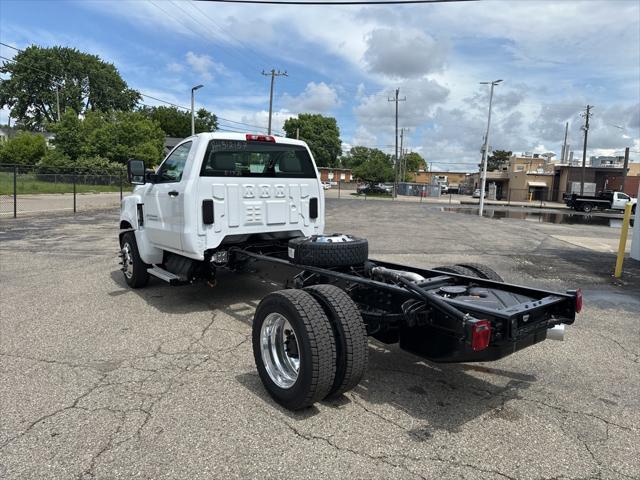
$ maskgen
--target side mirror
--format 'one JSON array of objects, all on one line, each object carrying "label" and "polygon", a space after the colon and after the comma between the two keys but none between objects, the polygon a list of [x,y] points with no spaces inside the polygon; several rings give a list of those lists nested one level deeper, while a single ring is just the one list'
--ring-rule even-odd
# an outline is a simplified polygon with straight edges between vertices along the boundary
[{"label": "side mirror", "polygon": [[145,166],[144,161],[131,159],[128,162],[127,170],[129,183],[136,185],[142,185],[146,183],[145,174]]}]

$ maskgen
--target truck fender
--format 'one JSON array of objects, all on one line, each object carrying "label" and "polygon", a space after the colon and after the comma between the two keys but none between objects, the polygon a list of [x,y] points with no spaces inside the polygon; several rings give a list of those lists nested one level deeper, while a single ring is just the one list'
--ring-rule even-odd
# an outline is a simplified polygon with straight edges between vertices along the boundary
[{"label": "truck fender", "polygon": [[139,225],[138,212],[138,205],[143,203],[140,195],[131,195],[124,198],[121,203],[120,216],[120,237],[128,231],[137,230]]},{"label": "truck fender", "polygon": [[127,232],[134,232],[139,253],[142,260],[148,264],[160,264],[163,260],[163,253],[162,249],[155,247],[149,241],[144,226],[144,222],[141,224],[138,212],[138,205],[143,205],[142,196],[134,194],[124,198],[121,203],[119,239]]}]

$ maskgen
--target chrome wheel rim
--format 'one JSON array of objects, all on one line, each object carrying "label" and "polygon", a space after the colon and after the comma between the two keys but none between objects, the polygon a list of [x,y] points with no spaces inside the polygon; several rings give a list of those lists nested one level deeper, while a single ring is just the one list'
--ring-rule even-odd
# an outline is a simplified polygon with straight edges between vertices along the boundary
[{"label": "chrome wheel rim", "polygon": [[132,278],[133,274],[133,261],[131,249],[130,245],[127,243],[125,243],[122,248],[122,265],[123,263],[122,269],[124,274],[128,279]]},{"label": "chrome wheel rim", "polygon": [[267,373],[273,382],[279,387],[285,389],[291,388],[295,383],[298,377],[300,365],[300,351],[298,342],[293,329],[287,319],[279,313],[274,312],[268,315],[262,324],[260,336],[261,357]]},{"label": "chrome wheel rim", "polygon": [[353,241],[353,237],[349,235],[343,234],[333,234],[331,235],[321,235],[316,237],[315,241],[318,243],[340,243],[351,242]]}]

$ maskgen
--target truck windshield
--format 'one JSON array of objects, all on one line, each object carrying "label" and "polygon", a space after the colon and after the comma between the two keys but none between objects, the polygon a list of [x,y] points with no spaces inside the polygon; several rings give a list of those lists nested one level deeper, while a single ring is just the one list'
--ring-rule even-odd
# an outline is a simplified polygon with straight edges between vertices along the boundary
[{"label": "truck windshield", "polygon": [[307,149],[301,146],[263,142],[220,140],[211,140],[207,147],[200,174],[205,177],[234,176],[280,178],[317,178],[313,164]]}]

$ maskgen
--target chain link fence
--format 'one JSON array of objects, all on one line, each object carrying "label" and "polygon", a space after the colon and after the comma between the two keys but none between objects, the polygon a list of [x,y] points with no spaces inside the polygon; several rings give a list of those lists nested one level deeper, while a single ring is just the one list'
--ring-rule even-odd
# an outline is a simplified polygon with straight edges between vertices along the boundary
[{"label": "chain link fence", "polygon": [[[375,189],[367,188],[369,184],[360,184],[356,182],[340,182],[332,185],[325,193],[326,198],[356,199],[365,200],[369,199],[423,203],[475,205],[479,204],[479,189],[463,186],[450,190],[439,185],[402,182],[397,185],[397,194],[393,195],[394,189],[393,184],[377,184]],[[545,187],[529,187],[521,189],[487,189],[485,193],[485,203],[506,206],[526,206],[542,208],[547,207],[557,208],[565,206],[561,194],[556,190]]]},{"label": "chain link fence", "polygon": [[332,183],[330,188],[325,191],[325,196],[329,198],[345,198],[365,200],[369,199],[412,202],[421,203],[425,202],[446,203],[459,203],[460,195],[444,191],[440,185],[433,185],[429,184],[404,182],[398,183],[396,188],[392,183],[386,184],[378,184],[372,185],[364,183],[350,182],[341,182],[337,183]]},{"label": "chain link fence", "polygon": [[70,169],[48,167],[44,168],[0,164],[0,218],[16,218],[22,215],[44,212],[63,211],[77,212],[92,209],[118,207],[122,197],[132,189],[124,173],[119,173],[95,171],[89,172]]}]

